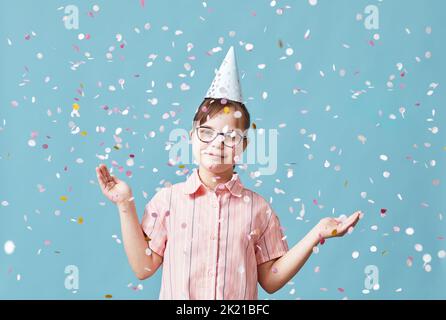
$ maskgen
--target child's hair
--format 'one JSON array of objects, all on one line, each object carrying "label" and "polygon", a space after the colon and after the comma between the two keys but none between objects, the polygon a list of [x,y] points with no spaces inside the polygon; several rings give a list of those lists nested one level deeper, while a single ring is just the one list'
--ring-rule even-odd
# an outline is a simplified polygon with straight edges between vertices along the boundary
[{"label": "child's hair", "polygon": [[[226,107],[234,109],[234,115],[235,117],[235,112],[239,111],[241,113],[240,117],[236,117],[238,127],[243,130],[246,139],[247,130],[248,130],[251,124],[250,121],[250,115],[246,107],[243,103],[227,99],[205,98],[200,105],[197,110],[194,117],[193,122],[194,129],[197,124],[201,125],[210,119],[216,114],[222,110]],[[236,167],[233,165],[233,169]]]},{"label": "child's hair", "polygon": [[246,107],[243,103],[226,99],[205,98],[201,104],[198,108],[195,114],[193,121],[194,125],[201,125],[210,119],[216,114],[222,110],[226,107],[234,109],[234,113],[238,111],[242,114],[238,117],[236,117],[238,126],[241,129],[245,132],[249,129],[250,125],[250,115]]}]

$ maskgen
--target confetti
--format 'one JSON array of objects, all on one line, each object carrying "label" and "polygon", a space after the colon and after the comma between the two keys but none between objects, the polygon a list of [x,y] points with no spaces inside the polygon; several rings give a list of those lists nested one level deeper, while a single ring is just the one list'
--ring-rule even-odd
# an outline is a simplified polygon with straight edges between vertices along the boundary
[{"label": "confetti", "polygon": [[359,141],[363,144],[365,144],[367,140],[367,138],[363,135],[358,135],[357,137]]},{"label": "confetti", "polygon": [[4,250],[7,255],[10,255],[14,253],[15,249],[15,245],[13,241],[9,240],[5,242],[4,246]]},{"label": "confetti", "polygon": [[247,43],[245,46],[245,50],[248,51],[252,51],[254,49],[254,45],[250,43]]}]

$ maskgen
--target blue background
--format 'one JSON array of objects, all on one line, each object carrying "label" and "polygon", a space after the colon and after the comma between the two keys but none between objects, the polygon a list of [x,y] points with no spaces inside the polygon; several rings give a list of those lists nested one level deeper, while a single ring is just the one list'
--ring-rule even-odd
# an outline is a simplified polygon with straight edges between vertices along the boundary
[{"label": "blue background", "polygon": [[[275,174],[252,179],[249,174],[260,168],[254,164],[239,172],[245,185],[270,200],[284,227],[291,248],[322,218],[362,210],[365,214],[352,235],[328,240],[289,283],[273,295],[268,295],[259,287],[259,299],[446,299],[446,261],[438,255],[445,248],[446,167],[444,71],[446,51],[444,40],[445,23],[442,14],[446,8],[445,1],[336,1],[320,0],[313,6],[307,1],[277,1],[274,7],[269,1],[206,1],[146,1],[144,6],[138,1],[0,1],[0,163],[1,177],[0,200],[0,299],[104,299],[109,294],[115,299],[158,299],[162,271],[144,281],[139,281],[132,273],[123,248],[112,236],[121,237],[118,211],[101,193],[96,181],[94,167],[103,161],[132,186],[139,216],[157,188],[184,180],[184,170],[194,166],[169,166],[166,145],[171,129],[179,128],[189,129],[192,118],[228,48],[235,46],[244,96],[257,128],[278,129],[278,168]],[[63,23],[64,7],[71,4],[79,7],[79,30],[68,30]],[[375,265],[379,271],[379,289],[364,293],[367,265]],[[79,290],[67,290],[64,285],[66,265],[79,267]],[[379,30],[365,28],[366,5],[376,5],[379,10]],[[432,258],[430,272],[426,271],[422,257],[428,253]],[[13,241],[16,247],[11,255],[2,248],[7,241]],[[122,128],[120,149],[113,137],[116,128]],[[97,159],[107,147],[111,149],[108,160]],[[32,132],[37,132],[35,148],[28,145]],[[78,103],[80,117],[72,117],[73,103]],[[146,67],[150,54],[158,55],[151,67]],[[80,128],[80,133],[71,134],[70,121]],[[431,96],[427,94],[431,83],[438,84]],[[175,110],[175,116],[163,119],[162,114]],[[92,38],[79,40],[79,33],[89,34]],[[127,165],[130,154],[134,154],[134,166]],[[105,133],[95,132],[98,125],[106,127]],[[246,42],[255,45],[252,51],[245,50]],[[303,204],[306,210],[303,219],[298,219]],[[71,63],[85,62],[73,71]],[[359,259],[352,259],[352,251],[360,252]],[[190,86],[190,90],[180,90],[182,82]],[[405,234],[406,228],[414,228],[414,235]],[[302,63],[302,71],[295,70],[296,62]],[[294,174],[289,179],[286,174],[291,167]],[[113,46],[112,59],[105,57]],[[92,9],[95,3],[101,8],[97,13]],[[124,90],[117,82],[125,78]],[[389,178],[383,178],[383,171],[391,172]],[[287,55],[286,48],[293,48],[293,55]],[[378,157],[383,154],[389,156],[386,162]],[[422,244],[422,251],[415,250],[415,244]],[[187,52],[187,43],[193,43],[193,49]],[[367,138],[364,144],[358,138],[361,134]],[[393,88],[387,83],[394,74]],[[382,208],[388,209],[384,217],[379,213]],[[134,290],[138,284],[143,284],[143,290]],[[405,107],[404,119],[398,110]],[[155,106],[149,99],[159,99]]]}]

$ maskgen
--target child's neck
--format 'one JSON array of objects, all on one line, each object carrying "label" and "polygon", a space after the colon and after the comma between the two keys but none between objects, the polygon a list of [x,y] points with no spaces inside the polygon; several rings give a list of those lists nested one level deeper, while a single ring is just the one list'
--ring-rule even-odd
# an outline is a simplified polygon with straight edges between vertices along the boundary
[{"label": "child's neck", "polygon": [[207,170],[201,166],[199,166],[198,172],[200,179],[204,185],[205,184],[208,188],[214,190],[218,184],[225,183],[231,180],[232,176],[233,176],[233,172],[232,168],[228,171],[217,174],[215,174]]}]

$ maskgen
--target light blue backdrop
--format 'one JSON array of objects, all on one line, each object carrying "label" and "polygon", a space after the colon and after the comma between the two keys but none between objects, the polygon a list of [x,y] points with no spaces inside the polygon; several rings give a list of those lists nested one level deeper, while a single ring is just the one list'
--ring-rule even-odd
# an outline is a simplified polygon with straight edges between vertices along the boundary
[{"label": "light blue backdrop", "polygon": [[[271,296],[259,288],[259,299],[381,299],[446,298],[445,222],[446,200],[445,82],[444,1],[361,1],[144,1],[0,1],[0,164],[1,168],[0,209],[0,299],[106,299],[158,299],[162,271],[146,281],[139,281],[132,273],[122,246],[118,210],[101,195],[93,168],[101,162],[123,168],[113,172],[132,186],[139,215],[157,187],[185,180],[178,165],[169,166],[165,148],[172,128],[187,128],[229,46],[235,46],[246,103],[258,128],[279,130],[277,173],[252,179],[249,175],[261,166],[251,164],[247,170],[239,170],[245,185],[269,199],[279,216],[291,248],[323,217],[362,211],[366,214],[352,235],[327,241],[289,284]],[[71,4],[79,8],[79,30],[67,29],[63,20],[65,7]],[[65,268],[71,264],[79,268],[79,289],[65,289]],[[367,293],[365,267],[377,266],[379,286]],[[379,11],[379,29],[368,29],[366,7],[373,4]],[[113,135],[121,128],[119,150]],[[175,110],[175,115],[163,120],[163,114]],[[72,114],[74,102],[79,105],[78,115]],[[108,159],[101,161],[97,155],[105,155],[110,147]],[[105,127],[105,133],[97,132],[97,126]],[[133,154],[134,166],[127,162]]]}]

